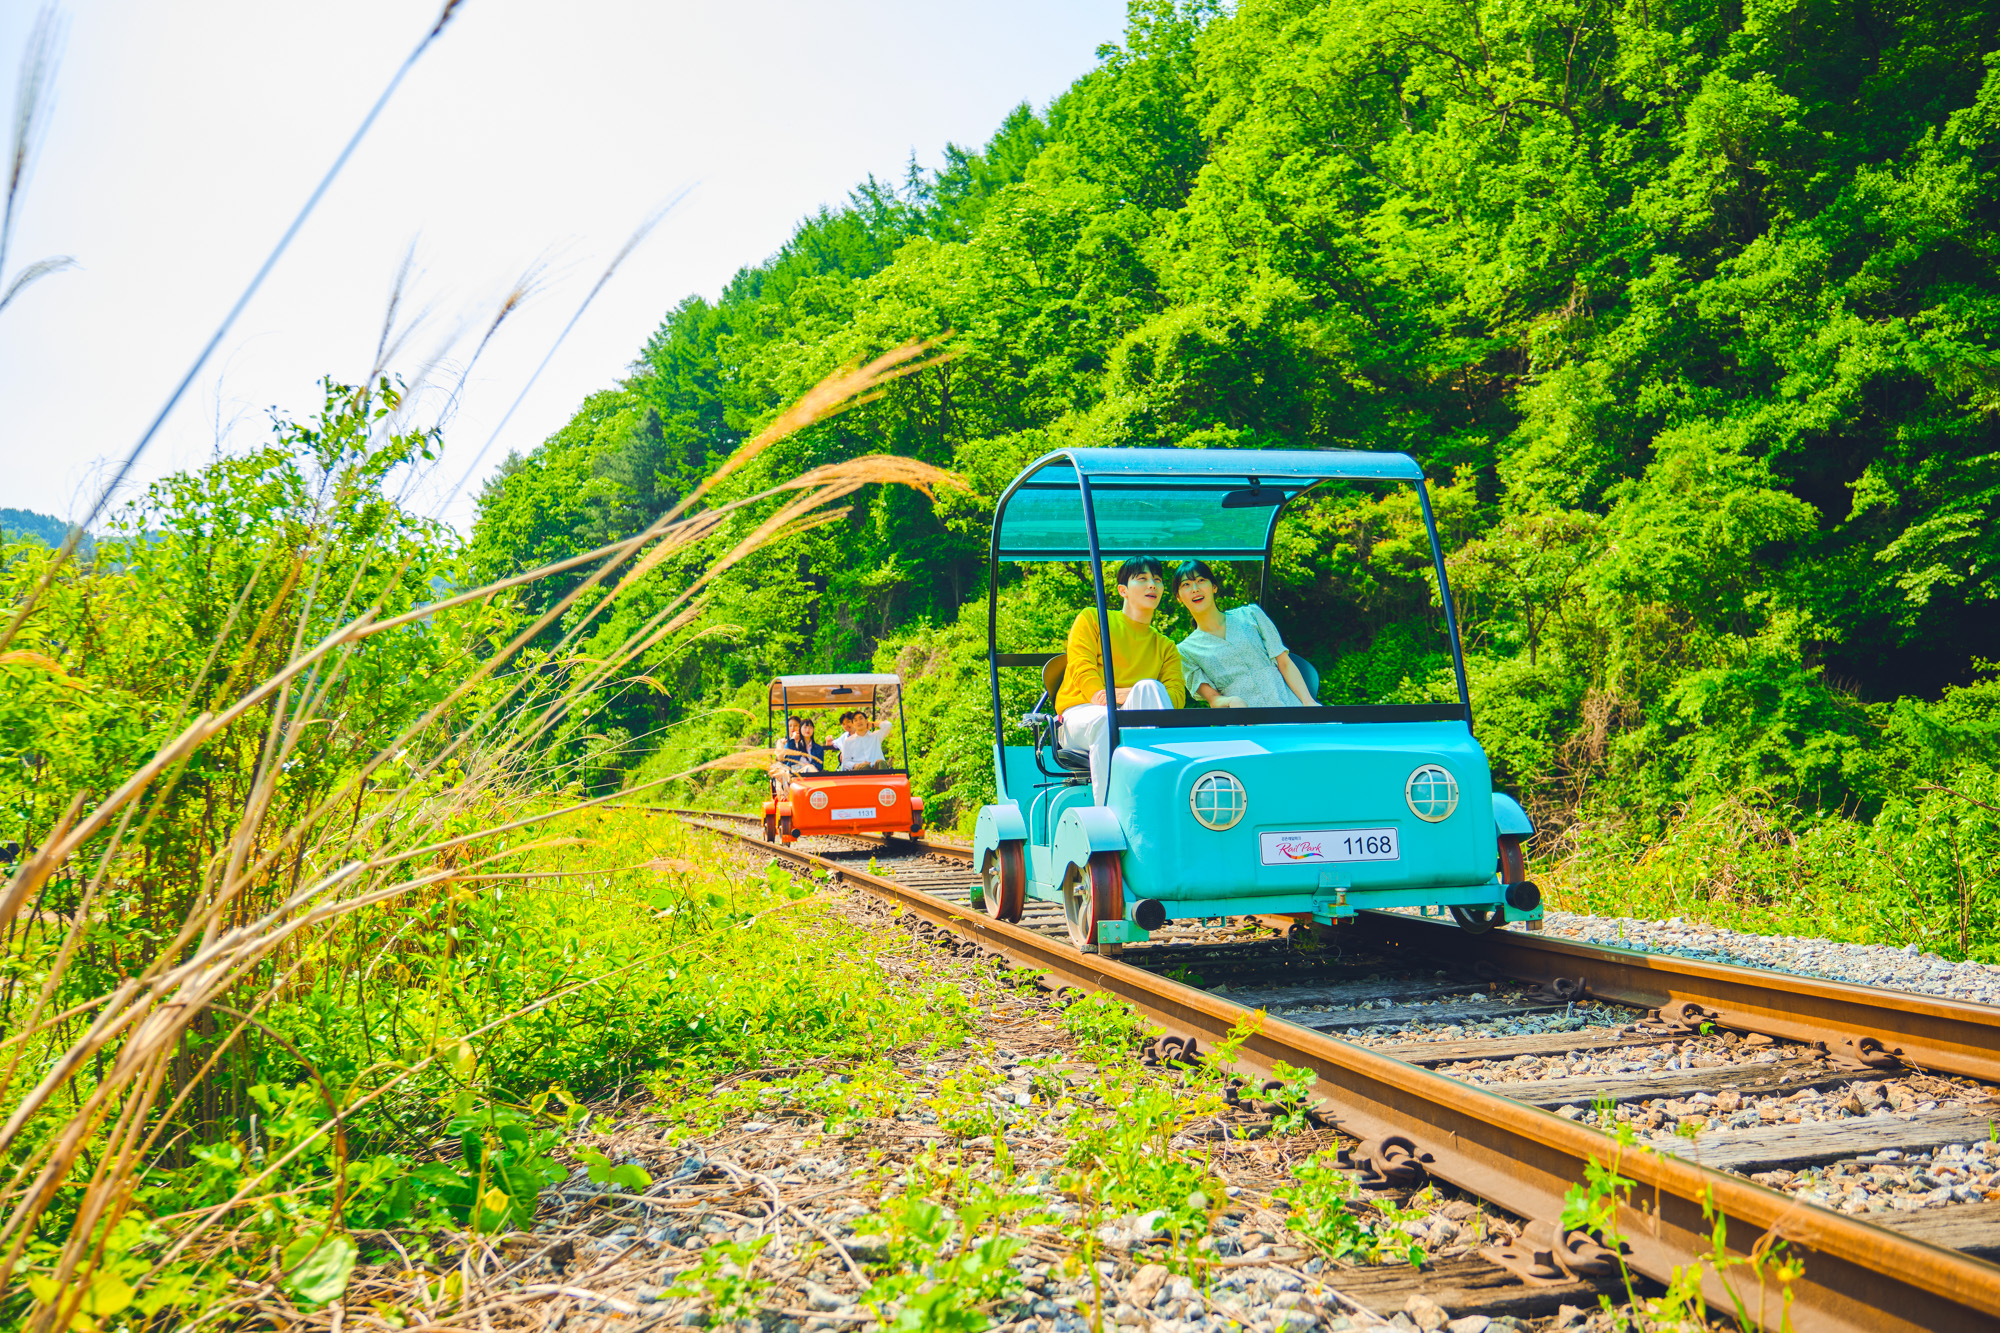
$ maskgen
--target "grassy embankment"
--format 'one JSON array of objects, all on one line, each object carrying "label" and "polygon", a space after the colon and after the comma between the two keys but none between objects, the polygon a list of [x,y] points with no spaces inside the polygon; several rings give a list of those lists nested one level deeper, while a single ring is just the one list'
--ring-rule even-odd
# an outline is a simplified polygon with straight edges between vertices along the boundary
[{"label": "grassy embankment", "polygon": [[[861,1040],[805,959],[756,952],[743,914],[784,908],[791,894],[725,885],[658,837],[617,834],[581,791],[559,736],[588,732],[595,702],[644,651],[673,643],[698,613],[704,577],[662,588],[656,569],[667,554],[707,546],[711,574],[775,537],[843,513],[832,504],[866,483],[932,485],[950,478],[911,460],[852,460],[700,508],[701,490],[633,538],[510,581],[455,593],[450,539],[389,500],[386,482],[433,440],[394,432],[396,400],[386,383],[376,390],[329,387],[326,414],[258,453],[162,482],[131,510],[94,565],[62,565],[44,548],[7,549],[0,727],[19,763],[0,791],[18,855],[0,901],[6,973],[0,979],[0,1153],[0,1319],[36,1328],[172,1319],[277,1297],[315,1303],[342,1290],[366,1236],[526,1224],[551,1166],[544,1151],[565,1107],[671,1062],[754,1059],[767,1031],[807,1045]],[[720,479],[778,439],[866,395],[923,351],[913,346],[818,385],[715,473]],[[649,612],[621,642],[579,652],[578,635],[606,611],[641,599]],[[523,612],[510,589],[567,575],[555,605]]]}]

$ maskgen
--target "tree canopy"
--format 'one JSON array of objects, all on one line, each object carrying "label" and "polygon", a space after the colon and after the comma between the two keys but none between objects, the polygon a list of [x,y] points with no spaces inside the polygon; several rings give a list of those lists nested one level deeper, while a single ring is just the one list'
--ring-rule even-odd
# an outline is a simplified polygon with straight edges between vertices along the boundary
[{"label": "tree canopy", "polygon": [[[2000,639],[2000,414],[2000,17],[1992,4],[1765,0],[1723,6],[1617,0],[1240,0],[1133,0],[1125,39],[1044,110],[1019,106],[988,141],[804,220],[781,252],[669,310],[629,376],[487,487],[470,551],[477,574],[494,577],[640,530],[793,396],[838,365],[948,330],[957,358],[770,452],[740,486],[870,452],[904,453],[959,471],[974,489],[930,502],[896,487],[866,497],[843,523],[794,537],[715,581],[707,615],[717,631],[676,654],[626,728],[633,738],[696,715],[771,672],[894,662],[923,677],[928,779],[946,817],[982,795],[984,531],[995,494],[1028,458],[1059,445],[1335,446],[1409,451],[1434,479],[1466,631],[1482,735],[1501,773],[1549,819],[1598,805],[1644,823],[1710,791],[1750,791],[1791,817],[1872,812],[1909,784],[1946,729],[1990,757]],[[1291,642],[1321,666],[1328,698],[1432,697],[1441,686],[1434,638],[1412,632],[1436,611],[1407,504],[1349,493],[1300,511],[1280,543],[1268,606]],[[1079,575],[1058,568],[998,590],[1030,637],[1082,593]]]}]

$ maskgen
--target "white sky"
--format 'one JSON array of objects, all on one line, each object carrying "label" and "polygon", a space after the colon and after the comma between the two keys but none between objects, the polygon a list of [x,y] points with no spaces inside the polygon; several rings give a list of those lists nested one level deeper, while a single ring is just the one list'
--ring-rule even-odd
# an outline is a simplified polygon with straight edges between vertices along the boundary
[{"label": "white sky", "polygon": [[[319,375],[354,378],[369,369],[397,265],[416,242],[416,304],[433,310],[400,361],[410,373],[460,328],[462,359],[512,280],[541,254],[553,256],[549,282],[486,349],[448,433],[439,490],[456,482],[608,260],[645,215],[684,188],[692,190],[597,299],[481,466],[532,446],[565,422],[584,396],[617,380],[668,309],[691,291],[713,296],[736,269],[773,253],[805,213],[840,200],[869,173],[900,180],[910,154],[934,168],[947,141],[978,147],[1022,99],[1040,107],[1093,64],[1095,47],[1122,36],[1122,0],[867,0],[857,5],[758,0],[705,5],[617,0],[466,0],[140,463],[138,484],[264,440],[269,405],[303,417],[316,406]],[[76,518],[89,506],[102,475],[137,439],[394,70],[436,15],[431,0],[157,2],[82,0],[69,6],[52,113],[16,222],[7,276],[46,254],[73,254],[81,268],[45,278],[0,314],[0,504]],[[0,79],[9,113],[37,0],[0,0]],[[462,526],[470,511],[462,495],[444,514]]]}]

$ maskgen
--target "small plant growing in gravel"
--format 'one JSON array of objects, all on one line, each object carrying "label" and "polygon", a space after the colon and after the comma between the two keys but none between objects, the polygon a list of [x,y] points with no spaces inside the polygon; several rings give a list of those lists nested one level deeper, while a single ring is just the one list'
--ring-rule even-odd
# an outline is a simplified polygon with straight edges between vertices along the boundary
[{"label": "small plant growing in gravel", "polygon": [[923,1101],[937,1116],[939,1125],[956,1138],[963,1139],[994,1133],[1001,1127],[994,1107],[985,1099],[991,1080],[982,1072],[969,1070],[940,1080],[934,1095]]},{"label": "small plant growing in gravel", "polygon": [[1152,1033],[1125,1003],[1106,993],[1096,992],[1087,995],[1068,1006],[1062,1017],[1062,1027],[1078,1044],[1086,1058],[1096,1060],[1121,1059],[1126,1057]]},{"label": "small plant growing in gravel", "polygon": [[614,1164],[606,1154],[585,1148],[577,1153],[578,1159],[585,1164],[588,1177],[593,1183],[619,1186],[627,1190],[644,1191],[652,1184],[651,1174],[633,1163]]},{"label": "small plant growing in gravel", "polygon": [[[1647,1300],[1636,1293],[1617,1224],[1617,1209],[1630,1198],[1637,1182],[1619,1173],[1624,1154],[1635,1147],[1635,1135],[1629,1123],[1618,1122],[1612,1133],[1614,1145],[1609,1163],[1587,1162],[1585,1182],[1568,1190],[1561,1220],[1564,1229],[1590,1232],[1616,1256],[1629,1304],[1644,1309],[1653,1321],[1670,1327],[1707,1325],[1708,1310],[1702,1294],[1704,1263],[1718,1276],[1735,1267],[1747,1267],[1762,1291],[1768,1281],[1776,1280],[1783,1304],[1778,1327],[1789,1331],[1792,1285],[1803,1275],[1803,1265],[1776,1236],[1766,1233],[1747,1255],[1732,1254],[1727,1247],[1727,1217],[1715,1206],[1712,1191],[1703,1193],[1703,1214],[1711,1227],[1710,1252],[1684,1268],[1676,1268],[1664,1296]],[[1761,1303],[1754,1316],[1733,1285],[1726,1282],[1738,1327],[1745,1333],[1769,1326]],[[1692,1140],[1699,1131],[1685,1121],[1676,1132]],[[1615,1308],[1610,1296],[1600,1296],[1600,1304],[1608,1313]]]},{"label": "small plant growing in gravel", "polygon": [[412,1175],[444,1205],[454,1219],[480,1232],[531,1228],[541,1189],[562,1180],[566,1173],[549,1154],[561,1136],[554,1130],[535,1130],[522,1113],[510,1107],[491,1104],[475,1107],[467,1094],[460,1097],[460,1112],[447,1127],[459,1134],[460,1164],[432,1163],[418,1167]]},{"label": "small plant growing in gravel", "polygon": [[1316,1246],[1329,1259],[1341,1259],[1372,1247],[1372,1233],[1366,1223],[1347,1204],[1355,1197],[1356,1187],[1346,1174],[1317,1156],[1293,1169],[1296,1184],[1274,1190],[1274,1196],[1290,1203],[1293,1209],[1286,1225]]},{"label": "small plant growing in gravel", "polygon": [[1048,975],[1047,969],[1022,968],[1009,968],[1001,974],[1001,982],[1018,997],[1031,998],[1038,996],[1042,979]]},{"label": "small plant growing in gravel", "polygon": [[[924,1194],[933,1184],[920,1172],[902,1195],[885,1200],[879,1213],[856,1224],[857,1231],[884,1235],[888,1257],[882,1273],[862,1297],[887,1327],[903,1333],[977,1333],[991,1322],[981,1307],[1000,1300],[1020,1289],[1020,1278],[1010,1262],[1025,1241],[998,1233],[999,1221],[1034,1205],[1035,1199],[985,1187],[974,1188],[955,1214]],[[979,1235],[990,1221],[993,1234]]]},{"label": "small plant growing in gravel", "polygon": [[1052,1054],[1023,1060],[1021,1066],[1028,1078],[1031,1096],[1038,1101],[1051,1106],[1057,1103],[1068,1090],[1068,1085],[1062,1074],[1055,1066],[1061,1062],[1059,1055]]},{"label": "small plant growing in gravel", "polygon": [[1327,1258],[1338,1260],[1359,1254],[1368,1263],[1381,1263],[1389,1254],[1406,1260],[1414,1268],[1420,1268],[1427,1254],[1421,1242],[1395,1228],[1396,1223],[1425,1215],[1420,1207],[1406,1210],[1377,1203],[1383,1225],[1371,1225],[1353,1208],[1359,1190],[1349,1175],[1321,1154],[1294,1168],[1295,1184],[1274,1191],[1274,1196],[1290,1203],[1293,1209],[1286,1225],[1317,1247]]},{"label": "small plant growing in gravel", "polygon": [[1208,1220],[1205,1209],[1191,1205],[1190,1199],[1198,1193],[1204,1201],[1221,1193],[1221,1183],[1201,1164],[1172,1148],[1171,1139],[1194,1117],[1217,1108],[1184,1098],[1175,1088],[1151,1079],[1106,1077],[1098,1082],[1097,1093],[1111,1113],[1077,1134],[1067,1159],[1078,1171],[1070,1186],[1074,1194],[1087,1195],[1108,1206],[1156,1215],[1155,1229],[1176,1239],[1199,1228],[1205,1232]]},{"label": "small plant growing in gravel", "polygon": [[717,1318],[725,1321],[749,1317],[755,1313],[772,1282],[756,1273],[756,1259],[773,1238],[767,1233],[748,1242],[725,1241],[713,1245],[702,1251],[697,1267],[682,1274],[665,1292],[670,1295],[702,1299]]},{"label": "small plant growing in gravel", "polygon": [[1297,1068],[1280,1061],[1273,1064],[1272,1074],[1280,1086],[1272,1090],[1270,1095],[1280,1108],[1273,1121],[1273,1132],[1280,1134],[1296,1133],[1308,1127],[1311,1120],[1312,1092],[1318,1080],[1317,1073],[1309,1069]]}]

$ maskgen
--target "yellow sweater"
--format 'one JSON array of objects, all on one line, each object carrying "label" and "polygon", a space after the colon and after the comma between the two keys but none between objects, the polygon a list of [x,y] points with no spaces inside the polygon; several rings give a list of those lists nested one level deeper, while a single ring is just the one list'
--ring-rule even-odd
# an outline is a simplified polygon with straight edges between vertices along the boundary
[{"label": "yellow sweater", "polygon": [[[1178,648],[1172,641],[1148,625],[1141,625],[1117,610],[1109,615],[1117,687],[1127,688],[1142,679],[1158,679],[1177,708],[1185,705],[1186,691]],[[1067,667],[1054,704],[1058,713],[1078,704],[1087,703],[1104,685],[1097,614],[1093,608],[1079,613],[1066,639]]]}]

